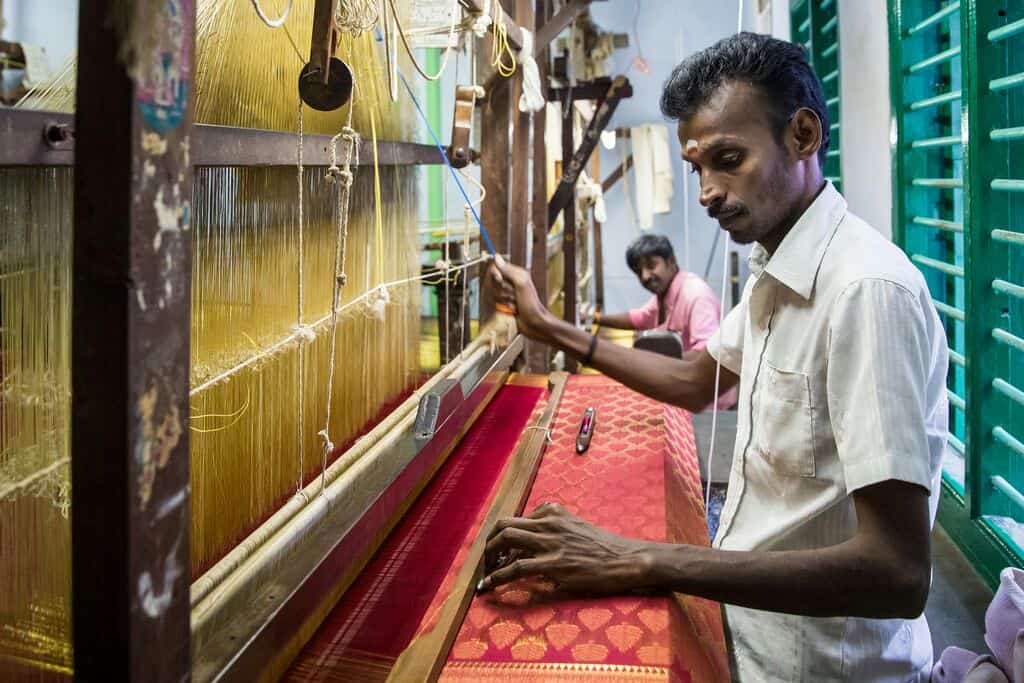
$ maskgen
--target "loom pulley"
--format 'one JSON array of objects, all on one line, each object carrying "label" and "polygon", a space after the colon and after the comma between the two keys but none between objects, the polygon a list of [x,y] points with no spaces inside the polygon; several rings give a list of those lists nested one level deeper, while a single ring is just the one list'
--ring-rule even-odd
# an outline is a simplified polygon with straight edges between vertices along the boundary
[{"label": "loom pulley", "polygon": [[482,90],[476,86],[457,86],[452,129],[451,143],[448,149],[448,157],[453,168],[465,168],[471,161],[471,152],[470,145],[471,141],[473,116],[476,99],[481,96]]},{"label": "loom pulley", "polygon": [[314,109],[321,111],[333,111],[347,103],[351,96],[353,88],[353,76],[348,66],[334,55],[338,37],[338,31],[335,21],[339,0],[317,0],[314,9],[310,55],[309,61],[300,72],[298,84],[301,100]]}]

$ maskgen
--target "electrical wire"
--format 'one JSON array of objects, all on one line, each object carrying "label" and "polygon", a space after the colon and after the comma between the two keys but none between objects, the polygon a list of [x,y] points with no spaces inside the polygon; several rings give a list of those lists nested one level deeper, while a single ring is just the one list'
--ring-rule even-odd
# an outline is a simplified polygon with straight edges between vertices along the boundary
[{"label": "electrical wire", "polygon": [[[431,75],[426,72],[416,59],[406,33],[399,19],[395,0],[387,0],[387,4],[391,10],[391,17],[397,30],[402,43],[413,66],[422,77],[429,81],[436,81],[441,78],[447,67],[453,49],[452,45],[456,27],[460,25],[460,6],[458,0],[454,0],[451,15],[451,20],[443,58],[436,74]],[[389,61],[394,61],[389,50],[388,57]]]},{"label": "electrical wire", "polygon": [[275,19],[271,19],[266,15],[261,6],[259,0],[250,0],[258,16],[268,27],[275,28],[281,27],[284,24],[291,12],[293,0],[286,0],[286,5],[285,9],[279,17]]},{"label": "electrical wire", "polygon": [[447,154],[437,134],[434,130],[420,103],[414,94],[408,82],[399,69],[398,74],[420,117],[426,126],[445,164],[453,177],[460,192],[467,205],[468,205],[484,239],[491,255],[496,257],[497,253],[492,241],[475,207],[458,176],[456,169],[452,166]]},{"label": "electrical wire", "polygon": [[[721,358],[725,349],[720,349],[716,361],[716,366],[714,388],[714,401],[712,409],[712,422],[707,461],[707,474],[705,498],[705,514],[709,512],[712,480],[711,473],[716,440],[719,396],[722,364]],[[723,255],[719,325],[725,319],[725,307],[726,291],[728,280],[728,260],[730,241],[729,235],[726,233]],[[741,33],[743,28],[744,0],[738,0],[737,33]],[[716,244],[717,238],[719,233],[716,233]]]}]

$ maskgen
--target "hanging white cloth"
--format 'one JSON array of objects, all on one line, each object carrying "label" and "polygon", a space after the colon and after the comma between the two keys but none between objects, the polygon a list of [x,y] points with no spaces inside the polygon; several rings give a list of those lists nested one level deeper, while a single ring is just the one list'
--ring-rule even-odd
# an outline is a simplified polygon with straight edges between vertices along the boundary
[{"label": "hanging white cloth", "polygon": [[577,194],[578,198],[593,206],[595,220],[601,223],[607,223],[607,215],[605,201],[601,183],[593,179],[584,171],[580,175],[577,185]]},{"label": "hanging white cloth", "polygon": [[518,58],[521,65],[523,78],[522,91],[518,104],[520,112],[537,112],[544,108],[546,101],[543,93],[538,66],[533,56],[533,35],[524,28],[521,32],[522,36],[522,48],[519,52]]},{"label": "hanging white cloth", "polygon": [[659,124],[646,124],[631,128],[631,141],[635,179],[636,203],[637,217],[640,228],[646,230],[653,227],[653,215],[669,213],[674,192],[673,177],[667,126]]}]

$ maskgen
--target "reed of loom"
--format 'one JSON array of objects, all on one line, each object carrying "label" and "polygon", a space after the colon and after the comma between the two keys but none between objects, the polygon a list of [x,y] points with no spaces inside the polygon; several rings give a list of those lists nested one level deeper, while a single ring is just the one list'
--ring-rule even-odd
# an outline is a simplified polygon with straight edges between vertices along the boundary
[{"label": "reed of loom", "polygon": [[[330,437],[337,447],[328,460],[421,381],[418,346],[420,284],[412,283],[388,288],[390,299],[378,320],[363,302],[364,295],[381,283],[405,280],[418,274],[415,170],[365,165],[354,171],[342,305],[352,303],[339,318],[332,395],[327,397],[331,325],[322,323],[299,335],[295,328],[329,318],[333,292],[336,227],[334,185],[324,178],[324,168],[304,168],[301,178],[303,200],[302,261],[298,261],[298,168],[198,168],[194,178],[193,221],[191,456],[192,508],[192,577],[197,577],[320,474],[324,463],[322,430],[328,400],[333,402]],[[65,678],[71,673],[68,475],[71,172],[67,169],[0,170],[0,332],[3,340],[0,439],[0,674],[30,670],[40,680]],[[196,122],[289,131],[298,129],[296,75],[308,54],[312,3],[297,2],[282,29],[268,29],[245,0],[200,0],[197,7]],[[392,103],[386,92],[381,47],[368,34],[343,40],[338,53],[353,69],[356,83],[351,125],[367,139],[407,140],[411,130],[409,107]],[[26,97],[23,107],[72,111],[75,67],[72,61],[48,84]],[[348,107],[330,114],[304,109],[302,123],[305,133],[337,133],[347,121]],[[387,202],[374,201],[376,183]]]}]

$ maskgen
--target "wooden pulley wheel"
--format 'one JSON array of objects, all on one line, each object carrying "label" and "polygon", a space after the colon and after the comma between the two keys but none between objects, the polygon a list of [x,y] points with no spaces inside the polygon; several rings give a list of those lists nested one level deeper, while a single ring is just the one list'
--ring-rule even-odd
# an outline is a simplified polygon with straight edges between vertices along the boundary
[{"label": "wooden pulley wheel", "polygon": [[349,101],[353,88],[353,78],[351,70],[343,61],[335,57],[331,57],[328,62],[326,79],[319,68],[315,67],[311,63],[307,63],[300,73],[298,85],[301,99],[310,107],[319,111],[332,111],[341,107]]}]

